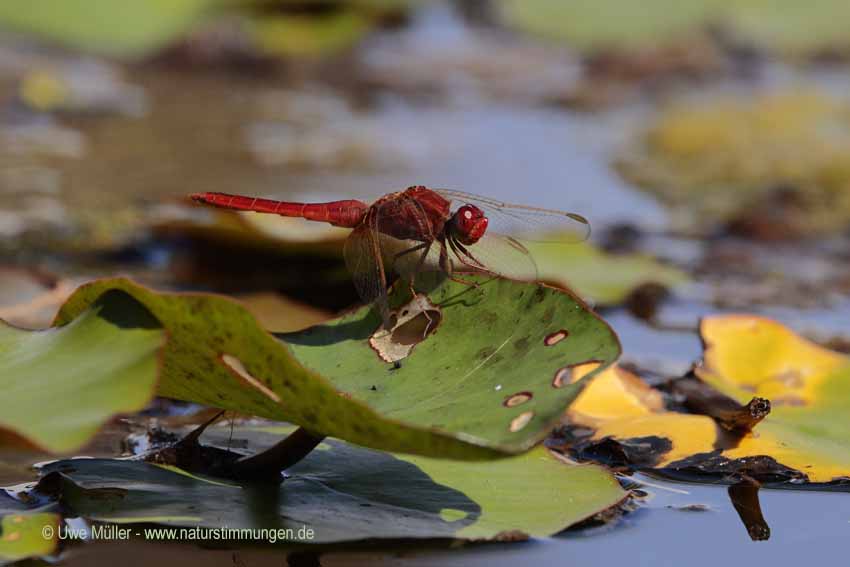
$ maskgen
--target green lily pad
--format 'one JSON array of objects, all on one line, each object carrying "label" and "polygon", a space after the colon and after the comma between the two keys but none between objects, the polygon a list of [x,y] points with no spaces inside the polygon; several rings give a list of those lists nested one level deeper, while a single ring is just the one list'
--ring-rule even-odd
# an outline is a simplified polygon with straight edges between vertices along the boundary
[{"label": "green lily pad", "polygon": [[738,35],[760,46],[791,54],[809,54],[828,49],[847,50],[850,46],[850,32],[845,24],[850,16],[850,4],[841,0],[814,0],[803,3],[793,0],[728,0],[730,5],[730,24]]},{"label": "green lily pad", "polygon": [[500,15],[505,22],[523,31],[554,40],[564,41],[580,49],[618,48],[659,43],[674,38],[703,25],[714,12],[718,4],[717,0],[701,0],[682,2],[674,0],[652,0],[641,2],[632,2],[617,0],[501,0],[498,4]]},{"label": "green lily pad", "polygon": [[159,353],[164,341],[164,333],[158,322],[137,302],[120,293],[108,293],[82,311],[75,320],[63,328],[40,331],[23,331],[0,322],[0,423],[0,429],[6,429],[49,451],[62,453],[79,449],[112,415],[141,410],[154,395]]},{"label": "green lily pad", "polygon": [[[380,449],[438,457],[462,459],[492,458],[528,450],[546,436],[585,383],[569,384],[556,380],[563,368],[590,360],[602,361],[600,370],[617,359],[620,349],[615,333],[571,294],[544,286],[499,279],[483,280],[475,288],[451,281],[435,282],[429,295],[442,311],[439,328],[396,368],[382,361],[370,346],[369,338],[382,324],[376,312],[365,307],[325,324],[277,338],[264,331],[244,308],[227,298],[206,294],[157,293],[122,279],[96,281],[78,289],[61,309],[55,324],[66,326],[100,298],[129,295],[149,310],[168,332],[158,390],[158,394],[300,425],[311,431]],[[406,299],[407,289],[394,291],[390,302],[398,308]]]},{"label": "green lily pad", "polygon": [[[487,463],[472,463],[388,454],[329,439],[322,446],[292,468],[283,484],[246,487],[228,484],[137,461],[98,459],[64,460],[47,465],[42,471],[55,494],[57,480],[59,494],[72,513],[94,520],[124,524],[148,523],[207,528],[293,530],[275,534],[274,540],[294,539],[304,543],[327,543],[366,539],[434,538],[511,539],[548,536],[620,502],[626,495],[612,475],[601,467],[565,465],[541,447],[520,456]],[[251,432],[252,438],[275,442],[277,434]]]},{"label": "green lily pad", "polygon": [[220,0],[147,0],[135,2],[116,2],[112,0],[64,0],[60,2],[31,2],[24,0],[4,0],[0,5],[0,26],[35,34],[71,46],[108,55],[136,57],[165,46],[177,39],[202,17],[207,10]]},{"label": "green lily pad", "polygon": [[529,242],[525,244],[532,253],[538,266],[538,276],[540,280],[571,289],[583,298],[598,304],[613,305],[623,302],[631,291],[642,284],[655,283],[669,287],[673,287],[687,280],[687,275],[679,270],[662,264],[650,256],[642,254],[608,254],[588,242],[564,244],[553,242]]},{"label": "green lily pad", "polygon": [[497,5],[501,19],[509,25],[525,32],[553,40],[562,41],[582,50],[639,48],[677,40],[709,25],[723,26],[745,42],[789,54],[810,54],[827,49],[847,49],[850,45],[850,36],[844,23],[850,15],[850,6],[841,0],[816,0],[804,3],[788,0],[693,0],[682,2],[671,0],[651,0],[640,2],[616,0],[500,0]]}]

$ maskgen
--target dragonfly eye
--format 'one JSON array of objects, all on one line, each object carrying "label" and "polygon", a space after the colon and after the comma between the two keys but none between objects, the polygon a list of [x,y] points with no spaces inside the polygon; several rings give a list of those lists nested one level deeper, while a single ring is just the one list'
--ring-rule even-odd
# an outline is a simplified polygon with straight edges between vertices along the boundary
[{"label": "dragonfly eye", "polygon": [[472,205],[464,205],[458,209],[454,216],[455,231],[455,235],[460,242],[465,245],[470,245],[476,243],[485,233],[489,222],[487,218],[479,208]]}]

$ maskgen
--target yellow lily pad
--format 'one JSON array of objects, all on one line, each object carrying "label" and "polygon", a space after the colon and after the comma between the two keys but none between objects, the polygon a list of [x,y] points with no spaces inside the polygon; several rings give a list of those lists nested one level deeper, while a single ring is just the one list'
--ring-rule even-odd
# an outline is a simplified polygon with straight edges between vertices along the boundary
[{"label": "yellow lily pad", "polygon": [[[605,442],[614,442],[630,464],[641,468],[671,473],[686,471],[721,474],[739,473],[769,481],[779,479],[816,483],[845,482],[850,476],[850,452],[845,441],[850,434],[850,358],[809,342],[777,322],[753,315],[725,315],[705,318],[701,325],[701,333],[706,345],[704,364],[695,369],[699,378],[720,392],[743,404],[755,396],[771,398],[774,410],[748,434],[736,439],[709,416],[674,412],[664,408],[660,394],[633,374],[620,367],[610,367],[601,373],[584,390],[567,414],[571,425],[593,429],[593,435],[573,446],[596,447]],[[594,363],[574,368],[572,379],[577,380],[595,368]]]},{"label": "yellow lily pad", "polygon": [[721,97],[699,104],[689,101],[673,105],[664,111],[635,144],[617,160],[617,167],[627,179],[687,213],[686,222],[711,223],[738,217],[767,199],[776,187],[787,187],[795,197],[791,201],[793,228],[803,232],[820,232],[843,229],[850,220],[850,123],[850,105],[820,92],[797,90],[753,95]]}]

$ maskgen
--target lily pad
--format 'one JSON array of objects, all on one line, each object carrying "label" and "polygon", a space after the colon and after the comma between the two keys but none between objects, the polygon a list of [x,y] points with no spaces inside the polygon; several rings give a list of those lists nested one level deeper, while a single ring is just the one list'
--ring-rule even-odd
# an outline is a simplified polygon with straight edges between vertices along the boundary
[{"label": "lily pad", "polygon": [[28,2],[24,0],[6,0],[0,4],[0,25],[45,37],[67,45],[109,55],[136,57],[165,46],[177,39],[202,17],[209,8],[221,0],[148,0],[137,2],[115,2],[111,0],[66,0],[60,3],[44,2]]},{"label": "lily pad", "polygon": [[673,287],[688,280],[686,274],[672,267],[664,265],[648,255],[640,254],[608,254],[588,242],[560,244],[556,242],[530,242],[525,244],[532,253],[538,266],[538,277],[542,281],[571,289],[584,299],[598,304],[611,305],[618,304],[625,300],[632,290],[643,284],[652,283]]},{"label": "lily pad", "polygon": [[[98,459],[63,460],[44,466],[41,488],[61,497],[72,513],[94,520],[124,524],[148,523],[205,528],[292,530],[287,537],[276,534],[257,541],[295,539],[297,543],[327,543],[365,539],[436,538],[483,539],[519,539],[548,536],[620,502],[626,495],[612,475],[598,466],[565,465],[541,447],[520,456],[487,463],[468,463],[384,453],[329,439],[322,446],[292,468],[283,484],[241,487],[138,461]],[[271,433],[250,432],[253,449],[275,441],[286,429]]]},{"label": "lily pad", "polygon": [[290,14],[262,15],[251,20],[251,29],[253,38],[259,48],[270,55],[281,56],[318,56],[336,52],[352,46],[372,29],[372,23],[366,15],[349,8],[318,16],[307,14]]},{"label": "lily pad", "polygon": [[504,21],[526,32],[550,39],[564,41],[580,49],[614,48],[625,48],[659,43],[680,36],[702,26],[716,10],[718,4],[717,0],[701,0],[682,2],[671,0],[651,0],[638,3],[615,0],[592,1],[586,0],[501,0],[498,4],[500,15]]},{"label": "lily pad", "polygon": [[684,3],[671,0],[651,0],[638,3],[621,0],[500,0],[497,5],[501,19],[509,25],[528,33],[552,40],[562,41],[582,50],[638,48],[661,45],[693,34],[710,25],[732,32],[740,42],[790,55],[813,55],[829,50],[840,51],[850,47],[850,34],[842,24],[850,14],[847,3],[840,0],[818,0],[802,4],[793,0],[692,0]]},{"label": "lily pad", "polygon": [[10,497],[4,492],[0,490],[0,564],[6,564],[28,558],[48,555],[54,552],[58,543],[59,514],[45,511],[29,511],[25,505]]},{"label": "lily pad", "polygon": [[[569,293],[539,285],[499,279],[480,279],[477,288],[451,281],[423,281],[442,314],[437,332],[420,343],[399,368],[383,362],[369,344],[369,339],[382,324],[377,312],[365,307],[328,323],[297,333],[273,336],[266,332],[244,308],[227,298],[206,294],[156,293],[123,279],[101,280],[79,288],[60,310],[55,323],[61,328],[73,322],[95,302],[119,298],[122,305],[136,300],[168,331],[157,392],[161,395],[301,425],[308,430],[376,448],[436,457],[463,459],[493,458],[530,449],[546,436],[585,383],[552,385],[561,368],[593,360],[609,365],[619,356],[619,342],[611,329]],[[406,288],[394,290],[390,302],[397,308],[410,299]],[[529,393],[523,404],[507,403],[517,393]],[[546,338],[561,333],[565,338],[554,345]]]},{"label": "lily pad", "polygon": [[164,333],[159,323],[142,307],[124,294],[107,293],[81,311],[76,319],[65,327],[38,331],[26,331],[0,323],[0,425],[48,451],[62,453],[79,449],[112,415],[141,410],[154,395],[159,355],[164,342]]},{"label": "lily pad", "polygon": [[656,195],[685,214],[683,223],[702,225],[727,221],[766,207],[776,188],[784,188],[783,207],[788,209],[789,217],[780,221],[803,233],[840,230],[850,222],[850,170],[846,165],[850,159],[850,123],[847,105],[832,97],[814,91],[789,91],[734,98],[720,97],[697,104],[692,101],[676,104],[665,110],[632,147],[617,160],[617,167],[628,180]]},{"label": "lily pad", "polygon": [[725,452],[732,459],[759,451],[769,454],[786,466],[805,472],[811,482],[826,482],[850,477],[850,455],[846,441],[850,435],[850,357],[820,347],[800,337],[777,322],[756,316],[731,316],[705,318],[701,324],[701,333],[706,345],[704,365],[697,369],[697,375],[712,386],[735,399],[745,402],[755,395],[770,398],[773,408],[770,415],[757,427],[758,435],[744,438],[739,446]]},{"label": "lily pad", "polygon": [[793,55],[806,55],[834,51],[846,52],[850,45],[850,33],[844,24],[850,16],[850,5],[842,0],[814,0],[810,2],[802,3],[791,0],[727,0],[730,5],[729,23],[737,35],[758,46]]},{"label": "lily pad", "polygon": [[[850,427],[850,358],[817,346],[801,338],[775,321],[748,315],[706,317],[701,324],[702,337],[706,341],[705,364],[696,368],[697,375],[708,384],[743,404],[755,396],[770,397],[774,410],[749,433],[738,436],[732,435],[713,419],[704,415],[685,414],[667,410],[659,393],[622,368],[612,367],[600,374],[569,409],[570,423],[594,430],[591,438],[580,443],[592,453],[605,450],[602,446],[614,442],[631,466],[670,473],[728,474],[741,473],[768,481],[792,480],[796,483],[845,483],[850,476],[850,454],[845,443]],[[589,367],[576,368],[576,376],[581,376]]]}]

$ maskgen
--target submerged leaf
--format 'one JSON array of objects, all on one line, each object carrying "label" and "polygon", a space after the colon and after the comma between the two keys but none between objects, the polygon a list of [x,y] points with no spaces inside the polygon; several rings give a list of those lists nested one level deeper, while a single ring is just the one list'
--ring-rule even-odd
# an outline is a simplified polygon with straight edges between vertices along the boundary
[{"label": "submerged leaf", "polygon": [[[192,527],[241,529],[245,528],[292,529],[292,537],[304,543],[326,543],[366,539],[433,538],[488,539],[546,537],[620,502],[626,495],[614,478],[604,469],[594,466],[565,465],[540,446],[524,455],[487,463],[469,463],[389,454],[330,440],[289,470],[283,484],[246,487],[227,484],[144,463],[124,460],[86,459],[58,461],[41,469],[45,479],[59,480],[61,498],[74,514],[94,520],[119,523],[151,523]],[[266,432],[237,430],[237,439],[248,438],[252,449],[273,441],[288,428],[276,428]],[[312,529],[312,538],[301,530],[306,527]]]},{"label": "submerged leaf", "polygon": [[[481,277],[476,288],[452,281],[422,280],[430,289],[428,295],[443,313],[437,331],[419,344],[397,368],[381,360],[368,341],[383,322],[371,308],[362,308],[333,321],[300,332],[272,337],[243,307],[223,297],[204,294],[157,293],[121,279],[99,281],[79,288],[58,314],[56,324],[65,327],[100,298],[133,298],[154,316],[168,332],[158,390],[161,395],[301,425],[311,431],[381,449],[447,458],[479,459],[526,451],[545,437],[584,384],[552,384],[560,369],[591,360],[610,365],[620,353],[617,338],[606,324],[567,292],[533,284]],[[409,299],[403,285],[392,293],[391,304],[397,307]],[[569,337],[555,345],[547,346],[545,337],[563,330]],[[505,400],[519,392],[531,393],[523,404],[505,405]]]}]

